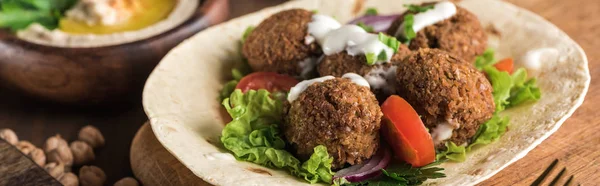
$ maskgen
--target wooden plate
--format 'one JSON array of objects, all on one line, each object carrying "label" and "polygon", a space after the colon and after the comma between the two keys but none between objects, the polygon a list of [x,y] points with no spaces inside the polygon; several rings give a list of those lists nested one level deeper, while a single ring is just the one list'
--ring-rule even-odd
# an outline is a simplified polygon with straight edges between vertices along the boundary
[{"label": "wooden plate", "polygon": [[89,48],[63,48],[39,45],[27,42],[18,38],[8,30],[0,30],[0,79],[5,86],[22,92],[29,95],[47,100],[63,103],[86,104],[91,104],[121,101],[132,96],[140,95],[144,82],[154,67],[168,51],[187,38],[209,26],[224,21],[228,15],[228,0],[206,0],[201,3],[192,17],[181,25],[169,31],[147,39],[125,44],[105,47]]}]

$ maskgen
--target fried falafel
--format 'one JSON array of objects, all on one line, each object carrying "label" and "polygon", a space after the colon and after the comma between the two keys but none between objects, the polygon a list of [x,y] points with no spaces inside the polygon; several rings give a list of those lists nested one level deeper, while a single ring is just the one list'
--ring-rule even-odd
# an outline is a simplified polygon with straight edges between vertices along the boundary
[{"label": "fried falafel", "polygon": [[350,55],[346,52],[342,52],[324,57],[317,66],[317,70],[321,77],[322,76],[331,75],[331,76],[340,77],[344,74],[349,73],[355,73],[366,78],[370,85],[372,90],[376,95],[378,99],[383,100],[388,96],[395,93],[394,87],[395,85],[395,66],[411,53],[411,52],[406,45],[400,45],[397,53],[395,53],[389,63],[380,63],[373,65],[369,65],[365,62],[367,58],[363,55],[358,55],[354,56]]},{"label": "fried falafel", "polygon": [[275,72],[297,77],[302,75],[304,67],[301,65],[307,65],[302,62],[313,63],[309,60],[316,60],[322,53],[317,43],[305,44],[305,38],[308,34],[308,24],[312,19],[313,12],[302,9],[292,9],[279,12],[269,17],[260,23],[249,35],[243,44],[242,53],[247,60],[251,68],[255,71],[262,71]]},{"label": "fried falafel", "polygon": [[[438,22],[436,24],[428,26],[416,33],[416,37],[410,42],[409,47],[412,50],[416,50],[420,48],[437,48],[451,53],[469,63],[474,62],[476,56],[481,55],[485,50],[487,46],[487,36],[478,19],[475,15],[462,7],[456,6],[456,14],[448,19]],[[387,34],[391,35],[395,35],[404,21],[404,17],[409,13],[417,14],[417,12],[408,11],[397,18],[391,25],[387,31]],[[435,3],[427,3],[426,5],[431,5]]]},{"label": "fried falafel", "polygon": [[[424,48],[417,51],[407,57],[397,68],[397,84],[398,94],[409,102],[421,116],[425,126],[429,128],[437,147],[443,146],[442,142],[448,139],[458,145],[468,143],[482,124],[491,118],[495,110],[492,93],[493,89],[483,73],[461,59],[441,50]],[[450,137],[449,130],[453,130]]]},{"label": "fried falafel", "polygon": [[300,159],[306,160],[313,152],[313,148],[319,145],[326,145],[329,155],[333,157],[332,167],[336,169],[343,168],[346,163],[353,165],[362,163],[376,153],[379,145],[379,132],[382,113],[375,97],[368,87],[358,85],[346,78],[335,78],[319,83],[315,83],[311,85],[286,107],[285,121],[282,128],[284,136],[291,145]]}]

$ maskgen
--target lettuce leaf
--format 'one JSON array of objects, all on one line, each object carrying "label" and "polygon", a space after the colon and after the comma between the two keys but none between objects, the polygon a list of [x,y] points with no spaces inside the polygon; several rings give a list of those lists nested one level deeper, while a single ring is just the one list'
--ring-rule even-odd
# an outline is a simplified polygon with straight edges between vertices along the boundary
[{"label": "lettuce leaf", "polygon": [[513,86],[512,78],[508,72],[502,71],[497,70],[494,66],[486,66],[482,68],[487,74],[493,89],[493,92],[492,92],[497,112],[503,111],[509,103],[508,99],[510,96],[510,91]]},{"label": "lettuce leaf", "polygon": [[493,65],[495,63],[494,58],[495,60],[494,54],[494,50],[492,49],[486,49],[482,55],[476,57],[475,62],[475,66],[478,70],[482,70],[483,68],[484,67]]},{"label": "lettuce leaf", "polygon": [[327,150],[325,146],[318,146],[314,148],[314,152],[306,162],[302,163],[290,153],[285,150],[285,143],[279,134],[278,123],[281,123],[283,110],[281,101],[269,98],[270,93],[265,90],[249,90],[244,94],[238,89],[233,92],[230,96],[223,101],[223,104],[233,119],[230,123],[226,125],[222,132],[221,141],[226,148],[232,152],[237,159],[254,163],[269,167],[285,169],[311,183],[315,183],[321,181],[327,183],[331,183],[332,176],[331,165],[333,158],[328,155]]},{"label": "lettuce leaf", "polygon": [[506,131],[509,123],[509,117],[501,117],[495,114],[490,120],[480,126],[480,127],[476,133],[473,137],[472,143],[467,147],[467,151],[470,151],[472,147],[479,145],[484,145],[489,144],[495,141],[501,137]]},{"label": "lettuce leaf", "polygon": [[492,66],[486,66],[482,68],[487,74],[493,88],[493,95],[496,106],[496,112],[500,112],[508,108],[516,106],[529,101],[538,101],[541,97],[541,92],[536,83],[536,79],[534,78],[527,80],[527,71],[523,68],[519,68],[511,75],[504,71],[500,71]]},{"label": "lettuce leaf", "polygon": [[446,149],[445,151],[436,153],[436,159],[438,160],[447,159],[458,162],[462,162],[466,160],[466,154],[467,150],[466,150],[465,146],[458,146],[454,143],[450,141],[449,141],[445,143]]}]

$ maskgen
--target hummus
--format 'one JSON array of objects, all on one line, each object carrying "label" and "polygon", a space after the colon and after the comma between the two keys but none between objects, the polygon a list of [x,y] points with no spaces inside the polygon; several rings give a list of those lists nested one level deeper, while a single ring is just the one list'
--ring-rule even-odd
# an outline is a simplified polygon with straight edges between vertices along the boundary
[{"label": "hummus", "polygon": [[[168,16],[168,17],[157,23],[138,30],[113,33],[109,34],[75,34],[65,32],[59,29],[49,30],[37,23],[31,25],[26,29],[17,32],[18,37],[26,41],[42,45],[71,48],[81,48],[102,47],[123,44],[137,41],[145,39],[161,34],[178,26],[190,18],[194,13],[199,5],[199,0],[173,0],[178,2]],[[82,0],[66,13],[68,18],[74,19],[90,25],[100,24],[107,25],[116,24],[129,18],[132,9],[116,9],[105,5],[106,0]],[[131,6],[135,9],[134,5]]]}]

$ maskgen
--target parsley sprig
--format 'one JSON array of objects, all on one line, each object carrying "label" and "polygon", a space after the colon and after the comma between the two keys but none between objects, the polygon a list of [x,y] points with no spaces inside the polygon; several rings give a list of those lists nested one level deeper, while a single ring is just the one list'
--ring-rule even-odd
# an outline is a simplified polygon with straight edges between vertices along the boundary
[{"label": "parsley sprig", "polygon": [[369,180],[361,182],[347,183],[343,185],[350,186],[362,186],[366,185],[373,186],[371,185],[386,186],[397,186],[420,185],[428,179],[432,179],[443,178],[447,176],[441,172],[445,169],[436,166],[440,165],[443,161],[438,161],[422,167],[418,168],[413,167],[409,164],[405,164],[393,165],[386,169],[382,169],[383,175],[381,178]]}]

